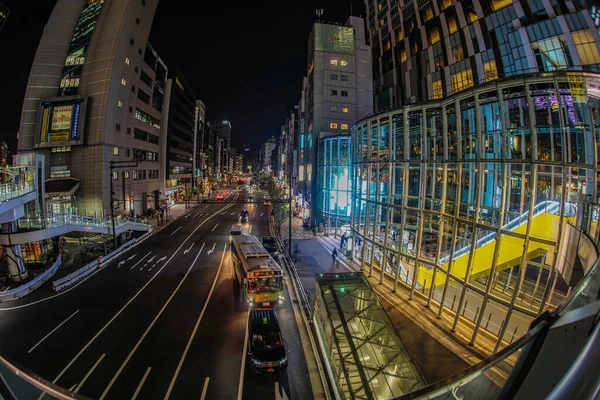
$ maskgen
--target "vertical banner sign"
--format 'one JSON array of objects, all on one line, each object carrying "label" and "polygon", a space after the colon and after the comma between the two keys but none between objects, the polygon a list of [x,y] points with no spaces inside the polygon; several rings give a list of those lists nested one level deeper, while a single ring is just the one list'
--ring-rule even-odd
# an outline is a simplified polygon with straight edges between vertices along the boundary
[{"label": "vertical banner sign", "polygon": [[40,133],[40,143],[43,142],[47,142],[48,140],[47,134],[48,132],[48,125],[49,111],[49,107],[45,106],[44,105],[42,117],[42,121]]},{"label": "vertical banner sign", "polygon": [[78,132],[79,122],[81,103],[75,103],[73,106],[71,122],[71,127],[70,140],[77,140],[79,137]]}]

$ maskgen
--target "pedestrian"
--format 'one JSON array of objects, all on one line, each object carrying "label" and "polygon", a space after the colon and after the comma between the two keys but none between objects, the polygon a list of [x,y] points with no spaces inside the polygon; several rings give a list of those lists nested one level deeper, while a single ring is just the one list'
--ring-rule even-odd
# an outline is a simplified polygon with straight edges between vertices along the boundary
[{"label": "pedestrian", "polygon": [[333,263],[336,263],[337,255],[338,254],[336,249],[334,248],[332,252],[332,255]]},{"label": "pedestrian", "polygon": [[313,237],[316,237],[316,227],[313,227],[312,229]]}]

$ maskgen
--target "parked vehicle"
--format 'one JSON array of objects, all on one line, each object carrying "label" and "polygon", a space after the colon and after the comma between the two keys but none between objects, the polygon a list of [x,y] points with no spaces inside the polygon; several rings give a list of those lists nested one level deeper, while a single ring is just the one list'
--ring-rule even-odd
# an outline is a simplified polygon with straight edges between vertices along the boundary
[{"label": "parked vehicle", "polygon": [[276,242],[275,238],[270,236],[263,236],[262,239],[262,244],[265,249],[271,254],[273,254],[277,253],[277,249]]}]

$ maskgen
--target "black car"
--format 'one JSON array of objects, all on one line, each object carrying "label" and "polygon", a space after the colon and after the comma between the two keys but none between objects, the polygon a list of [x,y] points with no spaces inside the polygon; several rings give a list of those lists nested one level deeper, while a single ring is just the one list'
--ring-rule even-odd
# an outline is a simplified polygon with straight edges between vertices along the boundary
[{"label": "black car", "polygon": [[252,368],[255,372],[264,373],[271,373],[285,370],[288,363],[287,352],[283,342],[276,311],[271,308],[255,308],[250,311],[249,324],[248,347],[248,357]]},{"label": "black car", "polygon": [[267,236],[263,236],[262,239],[262,244],[265,249],[270,253],[273,254],[277,253],[277,250],[276,241],[274,237]]}]

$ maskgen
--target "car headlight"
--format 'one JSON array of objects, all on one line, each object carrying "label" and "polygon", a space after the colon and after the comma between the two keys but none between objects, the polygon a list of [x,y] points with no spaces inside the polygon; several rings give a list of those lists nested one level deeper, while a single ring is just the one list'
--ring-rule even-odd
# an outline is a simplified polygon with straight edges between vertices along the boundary
[{"label": "car headlight", "polygon": [[254,358],[253,357],[252,362],[255,366],[261,366],[262,362],[261,361]]}]

